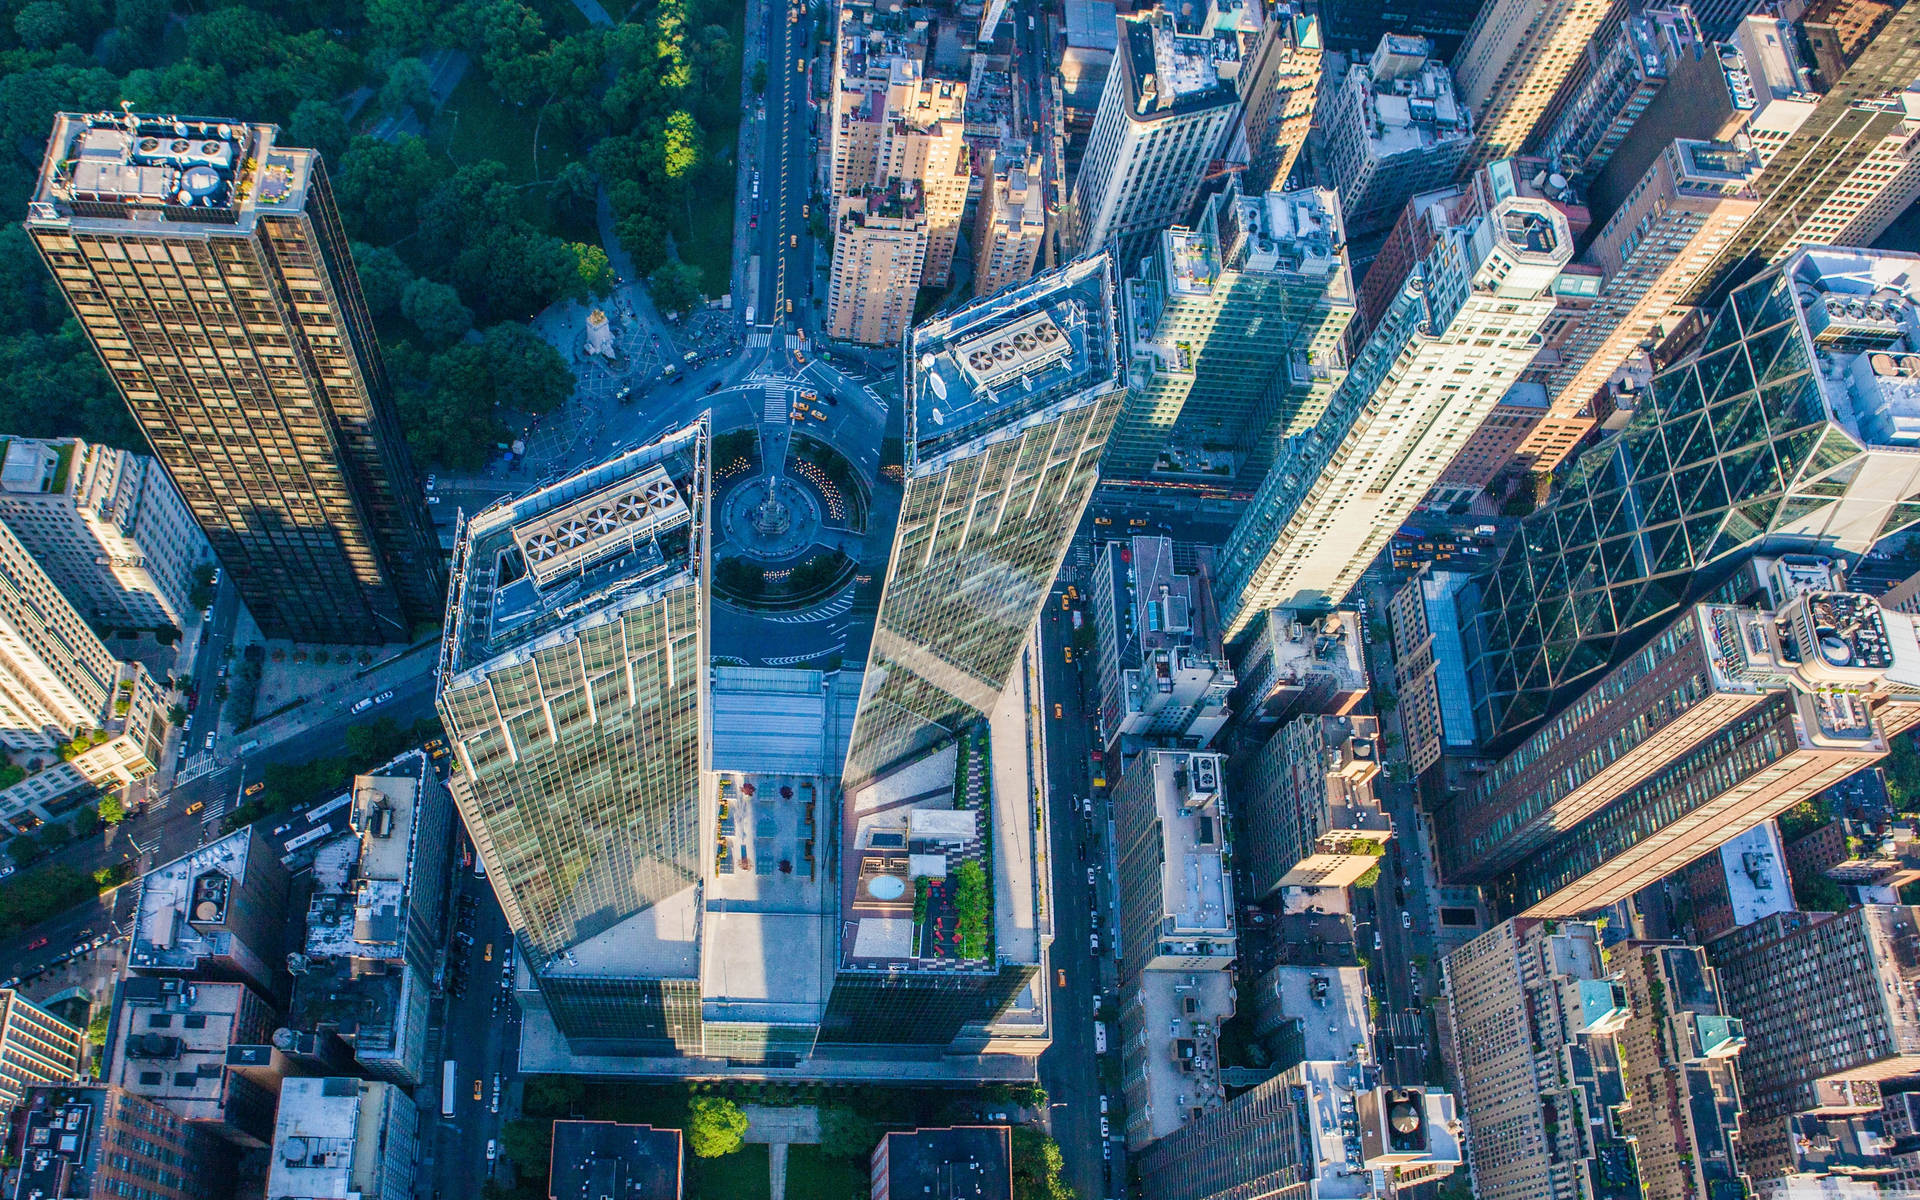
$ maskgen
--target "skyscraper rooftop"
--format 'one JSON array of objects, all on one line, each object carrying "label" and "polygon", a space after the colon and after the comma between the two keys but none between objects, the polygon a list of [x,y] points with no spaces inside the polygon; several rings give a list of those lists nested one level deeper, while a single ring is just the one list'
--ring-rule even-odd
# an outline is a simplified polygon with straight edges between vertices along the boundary
[{"label": "skyscraper rooftop", "polygon": [[909,434],[921,458],[933,458],[990,427],[997,434],[1010,435],[1052,417],[1097,393],[1111,392],[1121,385],[1113,322],[1112,279],[1107,259],[1098,256],[1049,273],[916,327],[907,344],[906,392],[912,399]]},{"label": "skyscraper rooftop", "polygon": [[499,655],[528,653],[566,631],[693,581],[694,564],[704,550],[705,524],[693,484],[698,427],[689,427],[601,463],[552,486],[496,504],[466,521],[456,547],[444,648],[442,685]]},{"label": "skyscraper rooftop", "polygon": [[37,222],[66,218],[77,226],[157,218],[169,222],[247,225],[260,209],[290,212],[303,208],[316,157],[312,150],[276,146],[277,130],[272,125],[233,123],[181,116],[104,112],[58,115],[28,215]]}]

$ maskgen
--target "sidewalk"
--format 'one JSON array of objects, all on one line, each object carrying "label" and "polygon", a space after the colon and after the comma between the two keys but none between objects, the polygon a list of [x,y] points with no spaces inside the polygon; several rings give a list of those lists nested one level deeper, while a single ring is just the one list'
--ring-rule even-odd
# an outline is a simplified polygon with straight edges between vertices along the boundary
[{"label": "sidewalk", "polygon": [[787,1153],[790,1144],[819,1144],[821,1140],[818,1108],[812,1106],[778,1107],[755,1105],[742,1105],[742,1111],[750,1123],[743,1139],[746,1143],[769,1144],[769,1168],[770,1200],[784,1200]]},{"label": "sidewalk", "polygon": [[[310,728],[338,716],[331,704],[359,694],[374,694],[425,674],[434,669],[441,643],[437,636],[365,669],[363,674],[312,694],[285,713],[262,721],[233,736],[241,739],[238,753],[217,755],[221,765],[260,748],[287,740]],[[376,711],[366,715],[373,717],[380,714]]]}]

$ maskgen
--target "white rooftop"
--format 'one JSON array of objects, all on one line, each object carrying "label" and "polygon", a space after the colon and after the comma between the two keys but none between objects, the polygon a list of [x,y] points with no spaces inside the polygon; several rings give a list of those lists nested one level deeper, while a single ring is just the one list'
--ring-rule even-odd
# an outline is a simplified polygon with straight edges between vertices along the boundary
[{"label": "white rooftop", "polygon": [[351,1078],[290,1078],[282,1082],[267,1190],[269,1197],[297,1197],[301,1200],[343,1200],[360,1195],[352,1185],[355,1148],[361,1132],[362,1082]]},{"label": "white rooftop", "polygon": [[[1233,928],[1228,879],[1224,863],[1228,832],[1217,780],[1224,774],[1218,755],[1165,752],[1152,754],[1156,809],[1163,839],[1162,902],[1165,914],[1173,920],[1168,934],[1230,934]],[[1198,777],[1191,764],[1213,764],[1215,784],[1210,799],[1202,799],[1193,781]]]},{"label": "white rooftop", "polygon": [[1790,910],[1795,904],[1785,865],[1784,851],[1776,823],[1767,821],[1721,845],[1719,854],[1736,926],[1748,925],[1772,913]]}]

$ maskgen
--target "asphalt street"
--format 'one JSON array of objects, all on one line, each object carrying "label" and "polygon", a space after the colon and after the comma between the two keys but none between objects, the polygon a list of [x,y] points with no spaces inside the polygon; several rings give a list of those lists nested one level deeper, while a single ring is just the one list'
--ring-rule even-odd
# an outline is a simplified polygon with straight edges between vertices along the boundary
[{"label": "asphalt street", "polygon": [[[1097,921],[1105,951],[1111,951],[1112,902],[1106,798],[1093,792],[1089,771],[1089,708],[1077,670],[1067,663],[1065,653],[1073,634],[1070,614],[1061,609],[1064,586],[1050,594],[1041,621],[1043,700],[1049,707],[1046,742],[1055,935],[1050,954],[1054,1008],[1051,1046],[1039,1059],[1040,1080],[1049,1095],[1051,1128],[1065,1158],[1066,1178],[1083,1198],[1121,1194],[1106,1179],[1124,1180],[1123,1144],[1113,1144],[1111,1160],[1103,1160],[1100,1130],[1101,1071],[1095,1051],[1094,1016],[1102,995],[1110,1018],[1114,971],[1110,960],[1094,956],[1088,946]],[[1108,1023],[1109,1049],[1117,1078],[1117,1027]],[[1120,1128],[1117,1091],[1109,1097],[1111,1127]],[[1050,716],[1053,704],[1060,704],[1061,719]],[[1089,884],[1088,870],[1099,883]]]},{"label": "asphalt street", "polygon": [[[501,1128],[519,1102],[517,1066],[521,1015],[501,980],[510,977],[507,963],[512,943],[506,921],[488,882],[475,876],[471,867],[458,858],[454,865],[455,923],[446,982],[443,1051],[455,1064],[453,1115],[445,1116],[437,1105],[422,1105],[432,1124],[422,1129],[422,1174],[431,1179],[435,1200],[472,1200],[480,1195],[485,1179],[500,1165],[486,1156],[488,1142],[498,1143]],[[426,1087],[439,1095],[444,1067],[435,1062],[435,1075]]]},{"label": "asphalt street", "polygon": [[745,199],[752,207],[754,230],[749,240],[760,260],[757,293],[760,303],[751,324],[774,325],[790,323],[788,315],[801,316],[810,300],[808,284],[814,252],[803,209],[807,209],[812,177],[812,110],[809,103],[809,59],[814,19],[802,0],[769,0],[765,7],[763,41],[768,80],[763,99],[756,195],[752,184]]}]

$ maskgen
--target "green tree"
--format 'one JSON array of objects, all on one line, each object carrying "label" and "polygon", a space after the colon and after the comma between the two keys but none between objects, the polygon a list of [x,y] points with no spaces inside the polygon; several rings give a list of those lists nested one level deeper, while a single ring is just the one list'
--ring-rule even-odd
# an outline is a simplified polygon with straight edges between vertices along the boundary
[{"label": "green tree", "polygon": [[319,150],[327,162],[338,161],[350,141],[350,131],[343,111],[337,104],[319,98],[309,98],[299,102],[293,109],[287,128],[288,139],[293,144]]},{"label": "green tree", "polygon": [[548,203],[556,219],[566,226],[590,226],[596,215],[598,183],[591,168],[581,161],[571,161],[561,167],[548,187]]},{"label": "green tree", "polygon": [[751,85],[755,95],[764,95],[768,80],[768,71],[766,61],[762,60],[756,62],[751,73]]},{"label": "green tree", "polygon": [[501,1129],[500,1150],[513,1164],[516,1174],[525,1178],[544,1179],[548,1174],[551,1154],[552,1122],[522,1119],[507,1122]]},{"label": "green tree", "polygon": [[449,285],[426,279],[416,279],[404,290],[400,305],[402,315],[417,328],[430,345],[439,346],[458,341],[473,325],[473,314],[461,301],[458,292]]},{"label": "green tree", "polygon": [[1057,1143],[1051,1137],[1036,1129],[1020,1126],[1011,1131],[1013,1192],[1025,1200],[1075,1200],[1076,1192],[1064,1179],[1064,1158]]},{"label": "green tree", "polygon": [[1850,901],[1845,891],[1836,883],[1825,875],[1811,869],[1791,872],[1794,897],[1798,907],[1804,911],[1837,912],[1850,906]]},{"label": "green tree", "polygon": [[74,38],[79,31],[72,6],[53,0],[32,0],[16,13],[13,23],[14,32],[29,49],[51,49]]},{"label": "green tree", "polygon": [[436,23],[445,14],[446,6],[436,0],[365,0],[364,13],[368,31],[375,45],[391,51],[407,52],[422,48],[434,33]]},{"label": "green tree", "polygon": [[282,44],[283,31],[278,21],[258,8],[232,5],[189,16],[186,22],[188,59],[203,66],[218,67],[231,74],[273,66]]},{"label": "green tree", "polygon": [[569,247],[575,255],[582,291],[594,297],[604,299],[612,294],[615,284],[615,275],[605,250],[601,246],[582,243],[572,243]]},{"label": "green tree", "polygon": [[1881,764],[1890,798],[1896,810],[1904,814],[1920,811],[1920,750],[1917,750],[1912,735],[1903,733],[1891,740],[1888,754]]},{"label": "green tree", "polygon": [[673,180],[685,179],[698,163],[700,155],[700,142],[699,131],[692,115],[684,111],[677,111],[668,116],[662,136],[662,160],[667,178]]},{"label": "green tree", "polygon": [[500,324],[485,331],[482,345],[496,403],[520,412],[540,414],[556,410],[572,393],[576,380],[564,358],[553,346],[527,326],[520,324]]},{"label": "green tree", "polygon": [[351,248],[363,294],[369,310],[377,317],[386,316],[399,312],[403,296],[416,277],[397,252],[388,247],[354,243]]},{"label": "green tree", "polygon": [[522,1109],[530,1114],[557,1119],[573,1113],[585,1098],[584,1082],[578,1076],[558,1075],[540,1075],[527,1078],[524,1087]]},{"label": "green tree", "polygon": [[701,272],[692,265],[677,261],[671,261],[663,264],[648,277],[648,288],[655,305],[660,311],[684,315],[691,312],[703,302]]},{"label": "green tree", "polygon": [[857,1160],[863,1162],[868,1160],[880,1136],[877,1124],[851,1107],[843,1105],[830,1105],[819,1108],[819,1115],[822,1153],[830,1158]]},{"label": "green tree", "polygon": [[418,209],[445,175],[445,166],[419,137],[403,134],[388,142],[367,137],[355,138],[342,157],[335,185],[342,212],[351,233],[377,244],[390,244],[416,227]]},{"label": "green tree", "polygon": [[747,1117],[733,1101],[718,1096],[699,1096],[691,1099],[686,1133],[689,1148],[695,1156],[702,1158],[717,1158],[737,1151],[743,1144],[743,1137],[748,1125]]},{"label": "green tree", "polygon": [[424,117],[431,105],[432,96],[430,75],[421,59],[407,56],[396,61],[388,69],[385,81],[380,91],[378,102],[381,108],[396,113],[404,109]]},{"label": "green tree", "polygon": [[117,825],[125,819],[127,814],[122,799],[115,793],[107,793],[99,800],[96,811],[101,822],[106,825]]},{"label": "green tree", "polygon": [[954,872],[956,923],[964,957],[983,958],[989,951],[989,922],[990,900],[985,872],[978,862],[962,862]]},{"label": "green tree", "polygon": [[345,744],[348,757],[358,762],[372,764],[391,757],[405,746],[406,735],[392,718],[381,717],[374,720],[356,723],[346,731]]},{"label": "green tree", "polygon": [[0,790],[9,787],[23,780],[26,776],[26,770],[10,762],[0,759]]}]

